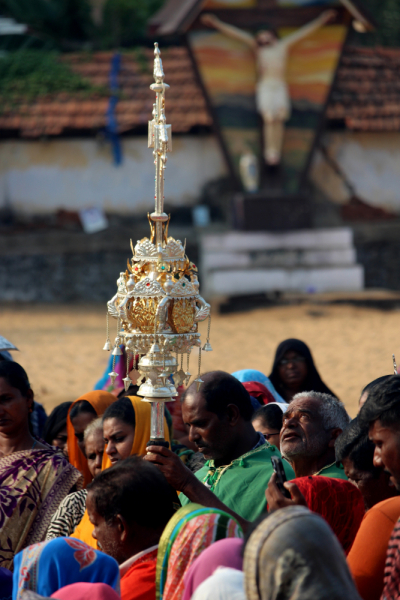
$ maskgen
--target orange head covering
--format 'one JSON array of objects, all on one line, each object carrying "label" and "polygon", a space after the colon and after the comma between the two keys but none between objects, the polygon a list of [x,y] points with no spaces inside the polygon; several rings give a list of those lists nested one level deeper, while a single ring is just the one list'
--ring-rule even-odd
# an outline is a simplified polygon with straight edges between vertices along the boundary
[{"label": "orange head covering", "polygon": [[83,400],[87,401],[93,408],[98,416],[102,416],[108,406],[116,401],[116,397],[111,393],[101,390],[95,390],[87,393],[78,398],[70,407],[67,418],[68,454],[70,463],[78,469],[84,475],[84,488],[88,485],[92,479],[92,476],[87,465],[87,460],[79,448],[72,423],[70,417],[71,410],[76,403]]},{"label": "orange head covering", "polygon": [[[150,438],[151,412],[151,404],[142,400],[142,398],[135,396],[126,397],[131,401],[135,414],[135,436],[130,455],[139,455],[144,456],[146,453],[146,446]],[[102,469],[103,470],[111,466],[111,462],[107,454],[104,451]],[[168,426],[165,416],[164,419],[164,423],[165,439],[170,443],[170,439]]]},{"label": "orange head covering", "polygon": [[[131,450],[130,455],[139,455],[144,456],[146,453],[146,445],[150,438],[151,410],[150,403],[144,401],[139,397],[131,396],[127,398],[131,401],[135,414],[135,430],[134,441]],[[81,521],[75,530],[71,537],[77,538],[94,548],[98,549],[97,541],[92,537],[93,526],[89,518],[87,509]],[[112,466],[108,456],[104,451],[102,467],[102,471]],[[165,439],[170,442],[169,432],[167,422],[164,416],[164,421]]]}]

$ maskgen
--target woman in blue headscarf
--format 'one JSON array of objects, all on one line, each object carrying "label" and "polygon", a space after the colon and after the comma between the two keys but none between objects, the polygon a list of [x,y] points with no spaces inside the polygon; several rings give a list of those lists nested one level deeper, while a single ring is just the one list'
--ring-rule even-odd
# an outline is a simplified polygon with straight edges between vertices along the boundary
[{"label": "woman in blue headscarf", "polygon": [[106,583],[119,593],[119,566],[115,559],[99,551],[95,550],[80,540],[66,537],[67,538],[58,538],[30,546],[15,556],[14,563],[13,590],[12,600],[21,600],[23,596],[23,590],[31,590],[42,596],[49,597],[61,588],[68,585],[79,582],[100,583]]}]

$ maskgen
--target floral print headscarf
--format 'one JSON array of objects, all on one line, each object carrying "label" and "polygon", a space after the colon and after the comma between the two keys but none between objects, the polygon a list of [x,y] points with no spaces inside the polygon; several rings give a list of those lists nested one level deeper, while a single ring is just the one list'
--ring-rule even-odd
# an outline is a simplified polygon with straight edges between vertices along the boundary
[{"label": "floral print headscarf", "polygon": [[214,508],[209,508],[193,503],[185,506],[178,510],[168,523],[161,537],[158,550],[156,576],[156,600],[182,600],[184,589],[184,576],[193,562],[202,551],[216,541],[227,538],[243,537],[242,529],[233,517],[221,510]]},{"label": "floral print headscarf", "polygon": [[22,600],[24,590],[31,590],[43,596],[49,597],[61,588],[68,585],[79,582],[100,583],[106,583],[119,593],[119,567],[114,558],[92,548],[78,539],[68,538],[58,538],[28,547],[16,556],[14,562],[13,591],[12,600]]}]

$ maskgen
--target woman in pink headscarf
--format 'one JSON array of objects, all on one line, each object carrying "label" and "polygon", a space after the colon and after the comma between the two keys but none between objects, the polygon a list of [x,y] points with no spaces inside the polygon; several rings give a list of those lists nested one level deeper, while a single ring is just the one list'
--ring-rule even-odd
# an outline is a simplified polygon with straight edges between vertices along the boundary
[{"label": "woman in pink headscarf", "polygon": [[241,571],[243,562],[242,552],[243,540],[238,538],[227,538],[215,542],[201,553],[195,560],[187,572],[184,578],[184,594],[182,600],[190,600],[195,591],[200,584],[213,574],[218,567],[229,567]]},{"label": "woman in pink headscarf", "polygon": [[120,595],[109,585],[102,583],[93,583],[81,582],[65,586],[50,596],[52,598],[58,600],[120,600]]}]

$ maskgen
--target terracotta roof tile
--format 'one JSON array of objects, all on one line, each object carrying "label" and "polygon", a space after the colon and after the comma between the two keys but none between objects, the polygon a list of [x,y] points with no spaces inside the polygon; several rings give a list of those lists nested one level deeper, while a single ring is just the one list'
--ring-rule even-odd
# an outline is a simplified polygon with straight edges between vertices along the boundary
[{"label": "terracotta roof tile", "polygon": [[[25,101],[12,106],[3,106],[0,116],[0,131],[16,131],[20,136],[33,137],[59,135],[66,131],[92,131],[105,126],[109,99],[103,88],[108,89],[112,52],[98,52],[93,54],[81,53],[73,53],[63,56],[61,60],[69,65],[73,71],[88,79],[93,85],[103,89],[91,93],[83,99],[67,92],[60,92],[51,96],[44,97],[30,104]],[[190,59],[185,47],[171,47],[164,50],[162,54],[167,83],[171,86],[167,98],[167,121],[172,124],[173,131],[184,133],[199,125],[210,127],[212,122],[207,110],[204,97],[195,77]],[[154,94],[148,87],[153,81],[152,73],[153,65],[153,50],[148,48],[142,48],[137,51],[121,55],[121,67],[118,77],[120,99],[116,106],[116,117],[120,133],[129,131],[146,124],[151,117]]]},{"label": "terracotta roof tile", "polygon": [[369,48],[349,47],[345,51],[340,63],[335,84],[327,110],[327,116],[329,120],[343,121],[348,129],[368,131],[377,131],[400,130],[400,49],[384,48]]}]

